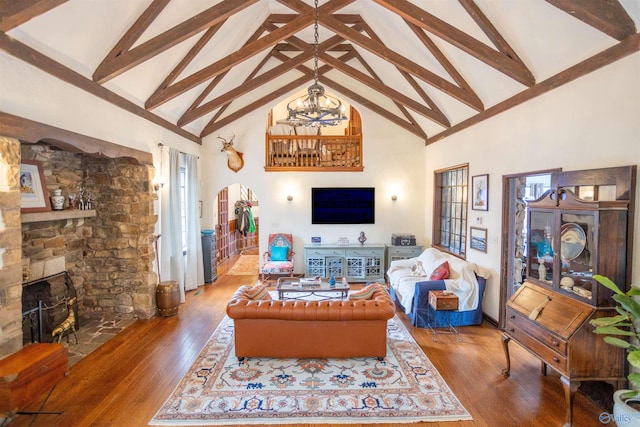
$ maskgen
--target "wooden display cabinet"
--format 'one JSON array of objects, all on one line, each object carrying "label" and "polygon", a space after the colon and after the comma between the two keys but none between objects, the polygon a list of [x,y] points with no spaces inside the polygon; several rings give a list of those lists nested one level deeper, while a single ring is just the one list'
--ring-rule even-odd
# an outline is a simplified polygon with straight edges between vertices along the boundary
[{"label": "wooden display cabinet", "polygon": [[[629,263],[631,247],[628,239],[630,203],[634,199],[606,201],[582,200],[572,190],[558,186],[528,204],[526,281],[507,303],[506,328],[502,338],[507,366],[502,375],[509,376],[511,364],[508,345],[511,340],[515,341],[541,360],[544,374],[549,365],[560,374],[565,394],[567,409],[564,425],[571,425],[573,395],[582,381],[612,381],[620,388],[625,385],[626,367],[624,350],[607,344],[595,333],[589,322],[593,318],[615,315],[611,291],[597,283],[592,277],[597,274],[609,277],[625,291],[629,285],[630,270]],[[635,167],[631,170],[635,179]]]},{"label": "wooden display cabinet", "polygon": [[599,285],[592,277],[597,274],[608,277],[623,288],[626,286],[627,236],[628,201],[585,201],[578,198],[571,190],[549,190],[539,199],[529,204],[528,223],[527,280],[541,285],[591,305],[599,307],[612,307],[612,291]]}]

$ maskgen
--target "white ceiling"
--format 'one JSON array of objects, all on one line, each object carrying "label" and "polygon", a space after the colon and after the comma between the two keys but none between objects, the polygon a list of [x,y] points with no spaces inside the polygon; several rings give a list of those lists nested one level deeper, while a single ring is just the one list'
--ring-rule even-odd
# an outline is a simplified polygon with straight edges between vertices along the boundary
[{"label": "white ceiling", "polygon": [[[566,1],[565,11],[553,5],[555,0],[378,0],[321,0],[320,43],[336,35],[335,18],[363,21],[390,51],[404,61],[413,82],[407,79],[388,52],[379,50],[375,42],[348,37],[340,44],[358,54],[344,63],[370,79],[363,83],[335,67],[319,80],[330,92],[345,99],[359,110],[380,106],[384,111],[374,111],[391,121],[394,116],[411,131],[427,140],[452,127],[624,41],[625,37],[636,37],[640,14],[640,3],[636,0],[584,0]],[[164,126],[192,134],[195,141],[224,125],[230,114],[275,104],[300,91],[312,82],[311,78],[265,102],[257,102],[304,75],[294,68],[244,93],[229,95],[230,91],[245,87],[253,72],[257,76],[282,64],[276,53],[270,57],[276,43],[268,43],[235,63],[233,57],[262,25],[285,26],[280,21],[305,15],[307,23],[292,35],[309,44],[313,43],[313,3],[309,0],[166,0],[167,4],[132,44],[132,50],[146,42],[154,44],[154,38],[210,8],[248,4],[227,18],[215,34],[175,78],[170,86],[187,81],[207,66],[232,62],[229,71],[200,103],[228,95],[231,103],[218,117],[219,107],[183,124],[178,122],[215,77],[205,77],[158,105],[150,105],[149,99],[204,34],[210,22],[198,27],[192,23],[183,24],[195,33],[165,50],[157,47],[137,65],[122,70],[112,77],[94,80],[94,75],[112,49],[150,5],[156,6],[164,0],[34,0],[45,12],[27,10],[30,20],[16,26],[5,24],[12,11],[0,12],[8,38],[18,43],[9,48],[5,39],[0,47],[25,61],[28,54],[20,53],[23,45],[34,49],[80,75],[71,79],[72,84],[81,85],[87,81],[103,87],[169,123]],[[517,56],[533,78],[530,84],[523,83],[470,54],[486,47],[499,58],[506,58],[465,8],[464,4],[477,7]],[[635,26],[623,36],[615,38],[578,18],[581,13],[592,13],[600,7],[619,7]],[[415,34],[400,12],[416,7],[428,17],[431,25],[418,30],[440,50],[443,58],[437,58]],[[474,94],[481,103],[473,108],[442,88],[451,86],[459,91],[461,84],[446,67],[447,60],[468,86],[463,92]],[[402,99],[390,99],[395,90],[425,109],[441,113],[448,123],[440,123]],[[296,44],[294,40],[279,42],[280,51],[290,58],[300,53],[287,48]],[[468,36],[472,38],[467,51],[453,45],[450,40]],[[599,16],[600,21],[619,27],[626,21],[617,17]],[[435,83],[425,81],[411,64],[433,73]],[[443,21],[445,36],[438,36],[431,27]],[[322,15],[323,8],[338,5],[331,15]],[[334,59],[347,52],[342,50],[328,52]],[[432,105],[412,86],[418,86],[432,101]],[[338,84],[361,96],[357,100],[352,93],[344,93]],[[313,59],[302,63],[312,70]],[[581,12],[571,12],[574,5],[580,5]],[[266,63],[256,69],[265,57]],[[327,63],[321,58],[319,67]]]}]

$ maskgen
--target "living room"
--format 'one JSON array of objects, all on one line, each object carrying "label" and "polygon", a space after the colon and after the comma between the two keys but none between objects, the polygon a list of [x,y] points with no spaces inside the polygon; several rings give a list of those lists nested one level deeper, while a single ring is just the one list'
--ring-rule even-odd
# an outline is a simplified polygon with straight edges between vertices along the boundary
[{"label": "living room", "polygon": [[[478,122],[470,108],[445,101],[460,125],[451,133],[436,139],[441,130],[439,125],[422,124],[430,140],[382,118],[366,105],[350,99],[362,118],[364,171],[360,172],[264,172],[266,120],[276,101],[257,108],[201,139],[200,143],[105,101],[6,52],[13,51],[5,37],[1,55],[0,112],[110,143],[150,156],[153,169],[161,172],[162,145],[199,157],[202,208],[201,229],[210,229],[216,226],[216,196],[221,189],[236,183],[251,189],[259,197],[259,253],[265,252],[269,233],[288,232],[294,236],[296,273],[303,274],[304,248],[317,235],[324,243],[335,243],[344,236],[353,244],[363,230],[369,243],[388,243],[393,233],[413,233],[424,248],[433,244],[434,212],[434,172],[458,165],[468,165],[468,176],[488,175],[488,206],[486,211],[468,211],[469,225],[487,229],[487,253],[468,248],[465,258],[491,271],[483,303],[483,312],[489,322],[498,323],[505,302],[501,300],[502,251],[504,226],[503,203],[503,177],[557,169],[568,171],[615,167],[640,164],[640,58],[637,29],[622,47],[610,38],[586,30],[563,11],[553,12],[547,3],[543,12],[534,9],[540,26],[545,16],[568,26],[559,34],[585,38],[580,47],[564,45],[555,50],[548,46],[532,53],[551,58],[534,70],[541,93],[509,108],[500,107],[505,94],[520,91],[519,84],[498,79],[486,86],[477,82],[488,74],[483,65],[467,73],[468,80],[482,89],[479,94],[487,108]],[[374,187],[376,191],[376,214],[375,225],[311,225],[311,187]],[[0,233],[4,256],[0,265],[0,274],[20,272],[20,256],[15,254],[13,236],[4,225]],[[542,84],[571,66],[610,48],[615,49],[601,57],[602,66],[597,65],[568,81],[552,80],[546,88]],[[218,136],[235,135],[235,149],[243,153],[244,167],[236,172],[229,169]],[[41,17],[7,34],[25,42],[50,28],[35,29]],[[21,140],[5,117],[0,132],[3,142]],[[2,205],[4,223],[20,228],[20,219],[6,215],[17,207],[8,203]],[[636,230],[633,237],[633,267],[640,261],[640,232]],[[640,15],[637,5],[621,2],[637,23]],[[305,83],[287,95],[286,99],[294,98],[304,91]],[[76,42],[68,41],[71,50],[83,50],[80,36]],[[183,311],[173,322],[189,322],[191,316]],[[636,267],[632,273],[632,283],[640,283],[640,272]],[[107,52],[119,38],[102,41]],[[161,200],[151,202],[153,212],[159,215]],[[636,210],[633,222],[640,225],[640,215]],[[500,355],[491,361],[501,365],[504,358]],[[129,10],[130,16],[139,16],[141,10]],[[0,343],[5,343],[7,338],[0,331]],[[3,180],[1,193],[9,188]],[[617,53],[624,48],[628,49],[627,55]],[[160,234],[158,222],[154,234]],[[161,115],[172,109],[166,106]],[[231,292],[220,294],[228,298]]]}]

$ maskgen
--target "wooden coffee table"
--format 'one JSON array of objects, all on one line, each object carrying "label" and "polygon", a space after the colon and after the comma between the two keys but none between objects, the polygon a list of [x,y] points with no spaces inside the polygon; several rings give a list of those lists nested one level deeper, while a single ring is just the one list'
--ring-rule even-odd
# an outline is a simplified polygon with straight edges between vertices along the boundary
[{"label": "wooden coffee table", "polygon": [[344,299],[348,296],[350,285],[344,278],[337,278],[334,286],[330,285],[328,278],[322,278],[318,280],[305,279],[286,277],[282,277],[277,280],[276,289],[280,300],[290,299],[297,300],[308,300],[309,296],[314,296],[313,300],[324,300],[335,299],[334,293],[339,293],[339,298]]}]

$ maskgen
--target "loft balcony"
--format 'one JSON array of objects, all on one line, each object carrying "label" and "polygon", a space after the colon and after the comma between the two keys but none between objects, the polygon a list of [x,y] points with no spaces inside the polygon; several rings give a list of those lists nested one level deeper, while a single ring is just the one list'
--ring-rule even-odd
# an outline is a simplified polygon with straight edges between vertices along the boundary
[{"label": "loft balcony", "polygon": [[266,147],[265,172],[286,171],[302,171],[325,172],[338,171],[342,172],[349,171],[363,171],[362,156],[362,135],[271,135],[267,132],[265,141]]}]

